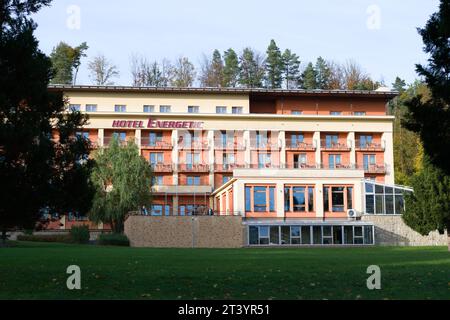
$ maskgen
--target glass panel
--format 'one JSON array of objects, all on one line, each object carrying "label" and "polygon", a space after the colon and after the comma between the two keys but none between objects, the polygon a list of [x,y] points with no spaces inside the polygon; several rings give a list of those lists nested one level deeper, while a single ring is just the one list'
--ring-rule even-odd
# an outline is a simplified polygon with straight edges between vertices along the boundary
[{"label": "glass panel", "polygon": [[369,214],[374,214],[374,196],[372,195],[366,195],[366,213]]},{"label": "glass panel", "polygon": [[353,209],[353,188],[351,187],[347,187],[347,208],[349,209]]},{"label": "glass panel", "polygon": [[300,232],[301,228],[298,226],[292,226],[291,229],[291,243],[294,244],[300,244]]},{"label": "glass panel", "polygon": [[375,198],[376,214],[383,214],[385,213],[383,199],[383,195],[376,195]]},{"label": "glass panel", "polygon": [[324,211],[327,212],[329,211],[329,188],[327,187],[323,187],[323,199],[324,207]]},{"label": "glass panel", "polygon": [[404,210],[404,200],[403,195],[395,195],[395,213],[398,214],[403,214]]},{"label": "glass panel", "polygon": [[314,226],[313,229],[313,244],[322,244],[322,243],[321,226]]},{"label": "glass panel", "polygon": [[355,238],[354,240],[354,244],[365,244],[363,242],[363,238]]},{"label": "glass panel", "polygon": [[332,234],[332,227],[330,226],[323,226],[323,236],[326,237],[330,237]]},{"label": "glass panel", "polygon": [[354,236],[357,237],[362,237],[363,233],[362,228],[362,226],[355,226],[354,229]]},{"label": "glass panel", "polygon": [[281,226],[281,245],[289,245],[291,243],[290,240],[290,236],[291,228],[288,226]]},{"label": "glass panel", "polygon": [[262,237],[267,237],[268,239],[269,235],[269,227],[267,226],[260,226],[259,229],[259,236]]},{"label": "glass panel", "polygon": [[392,195],[387,195],[385,196],[386,214],[394,214],[394,196]]},{"label": "glass panel", "polygon": [[279,245],[279,227],[277,226],[271,226],[270,229],[270,244],[273,245]]},{"label": "glass panel", "polygon": [[294,212],[302,212],[306,211],[306,205],[305,192],[305,188],[303,187],[294,187],[293,190],[293,208]]},{"label": "glass panel", "polygon": [[374,191],[374,185],[370,183],[365,183],[365,189],[366,193],[373,193]]},{"label": "glass panel", "polygon": [[251,208],[251,187],[246,187],[245,190],[245,210],[248,212],[252,211]]},{"label": "glass panel", "polygon": [[314,189],[313,187],[309,187],[308,190],[308,203],[309,211],[312,212],[314,211]]},{"label": "glass panel", "polygon": [[394,192],[392,187],[385,187],[385,193],[388,194],[393,194]]},{"label": "glass panel", "polygon": [[301,236],[302,244],[311,244],[311,239],[310,235],[311,233],[310,226],[303,226],[301,229]]},{"label": "glass panel", "polygon": [[285,212],[289,212],[290,210],[290,189],[288,186],[286,189],[285,187],[284,198],[284,204]]},{"label": "glass panel", "polygon": [[380,185],[375,185],[375,193],[379,194],[383,194],[384,192],[384,187]]},{"label": "glass panel", "polygon": [[266,191],[266,187],[254,187],[254,211],[257,212],[264,212],[267,210]]},{"label": "glass panel", "polygon": [[333,243],[336,244],[342,244],[342,227],[340,226],[333,226]]},{"label": "glass panel", "polygon": [[258,228],[257,226],[249,226],[249,244],[252,245],[257,245],[259,243]]},{"label": "glass panel", "polygon": [[353,227],[351,226],[344,226],[344,244],[353,244]]},{"label": "glass panel", "polygon": [[344,210],[344,188],[342,187],[332,187],[332,211],[335,212],[343,212]]},{"label": "glass panel", "polygon": [[275,189],[274,187],[270,187],[269,190],[269,201],[270,209],[269,207],[270,212],[274,212],[275,210]]},{"label": "glass panel", "polygon": [[329,245],[333,244],[332,242],[332,238],[325,238],[324,236],[323,240],[323,244],[325,245]]},{"label": "glass panel", "polygon": [[364,244],[373,244],[373,237],[372,226],[364,226]]}]

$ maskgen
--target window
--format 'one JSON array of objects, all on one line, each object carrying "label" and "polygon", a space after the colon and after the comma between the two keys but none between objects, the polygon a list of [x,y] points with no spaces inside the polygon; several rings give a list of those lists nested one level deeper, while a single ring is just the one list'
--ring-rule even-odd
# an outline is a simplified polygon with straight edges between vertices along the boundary
[{"label": "window", "polygon": [[200,163],[200,153],[198,152],[194,152],[196,153],[186,153],[186,163],[188,168],[192,168],[193,165],[196,165]]},{"label": "window", "polygon": [[285,200],[285,212],[314,212],[314,186],[286,186],[284,196],[285,195],[284,202]]},{"label": "window", "polygon": [[81,105],[79,104],[70,104],[69,106],[69,110],[72,111],[81,111]]},{"label": "window", "polygon": [[233,153],[223,153],[222,159],[224,167],[225,166],[230,165],[234,165],[235,163],[235,154]]},{"label": "window", "polygon": [[245,196],[246,212],[275,212],[275,186],[246,186],[245,191]]},{"label": "window", "polygon": [[163,205],[155,204],[151,206],[151,215],[154,216],[163,216],[163,213],[165,216],[169,216],[170,214],[170,205]]},{"label": "window", "polygon": [[243,112],[243,107],[232,107],[232,113],[235,114],[242,114]]},{"label": "window", "polygon": [[227,107],[219,106],[217,106],[216,109],[216,113],[219,114],[226,114],[227,112]]},{"label": "window", "polygon": [[163,113],[170,113],[171,111],[171,106],[165,105],[161,105],[160,108],[160,112]]},{"label": "window", "polygon": [[220,146],[223,148],[227,147],[229,145],[234,145],[235,138],[233,130],[228,132],[226,131],[220,131],[219,141],[217,141],[219,146]]},{"label": "window", "polygon": [[223,176],[222,179],[222,184],[224,184],[231,180],[232,177],[230,176]]},{"label": "window", "polygon": [[97,112],[97,105],[93,104],[86,104],[86,112]]},{"label": "window", "polygon": [[164,163],[164,154],[162,153],[150,153],[149,155],[149,159],[152,166],[156,166],[155,165]]},{"label": "window", "polygon": [[187,179],[187,185],[193,185],[197,186],[200,185],[200,177],[198,176],[188,176]]},{"label": "window", "polygon": [[188,113],[199,113],[199,107],[197,106],[188,106]]},{"label": "window", "polygon": [[120,141],[118,142],[125,142],[126,140],[126,132],[115,132],[113,133],[113,137],[114,137]]},{"label": "window", "polygon": [[157,146],[157,144],[163,141],[163,133],[161,132],[150,132],[149,135],[149,146],[153,146],[151,147]]},{"label": "window", "polygon": [[159,186],[164,185],[163,180],[163,176],[154,176],[153,179],[153,185]]},{"label": "window", "polygon": [[293,147],[298,146],[300,144],[304,143],[304,135],[302,134],[292,134],[291,137],[291,143]]},{"label": "window", "polygon": [[330,111],[330,115],[334,116],[338,116],[342,114],[342,112],[340,111]]},{"label": "window", "polygon": [[307,163],[307,157],[306,153],[301,153],[303,154],[295,154],[294,157],[294,167],[297,168],[304,168]]},{"label": "window", "polygon": [[359,145],[361,148],[365,148],[371,145],[373,141],[373,136],[371,135],[361,135],[359,141]]},{"label": "window", "polygon": [[339,139],[338,135],[326,135],[325,142],[325,144],[326,148],[330,148],[338,144]]},{"label": "window", "polygon": [[370,168],[376,165],[376,158],[375,154],[364,154],[363,157],[363,166],[366,171]]},{"label": "window", "polygon": [[153,113],[155,108],[154,105],[144,105],[143,108],[143,112],[146,113]]},{"label": "window", "polygon": [[356,116],[365,116],[366,114],[366,112],[364,111],[355,111],[354,114]]},{"label": "window", "polygon": [[89,140],[89,132],[77,132],[76,135],[78,137],[80,137],[84,139]]},{"label": "window", "polygon": [[115,105],[115,112],[126,112],[126,105]]},{"label": "window", "polygon": [[328,158],[329,168],[332,169],[339,167],[341,164],[341,155],[339,154],[329,154]]},{"label": "window", "polygon": [[291,115],[301,115],[304,113],[302,111],[296,110],[292,110],[291,113]]},{"label": "window", "polygon": [[389,186],[378,184],[373,181],[368,181],[368,179],[365,183],[365,214],[401,214],[405,211],[404,198],[404,193],[412,193],[412,190],[404,188]]},{"label": "window", "polygon": [[324,202],[324,212],[339,212],[344,213],[349,209],[353,208],[353,186],[324,186],[323,192]]},{"label": "window", "polygon": [[269,153],[259,153],[258,156],[258,168],[265,168],[270,167],[271,161],[271,154]]},{"label": "window", "polygon": [[268,144],[269,139],[267,133],[268,132],[257,132],[256,135],[256,147],[259,148],[265,148]]}]

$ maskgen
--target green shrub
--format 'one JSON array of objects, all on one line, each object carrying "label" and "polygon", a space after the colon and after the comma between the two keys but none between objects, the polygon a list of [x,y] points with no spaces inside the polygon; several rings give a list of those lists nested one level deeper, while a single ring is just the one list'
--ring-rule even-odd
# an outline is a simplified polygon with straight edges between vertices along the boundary
[{"label": "green shrub", "polygon": [[89,227],[87,226],[73,226],[70,231],[71,242],[79,244],[84,244],[89,243],[90,237]]},{"label": "green shrub", "polygon": [[113,233],[111,234],[100,234],[97,240],[99,245],[124,246],[129,246],[129,240],[126,236],[122,234]]},{"label": "green shrub", "polygon": [[71,241],[71,238],[69,234],[63,234],[43,235],[27,235],[23,234],[25,235],[18,235],[17,238],[18,241],[22,241],[41,242],[52,242],[67,243]]},{"label": "green shrub", "polygon": [[25,235],[33,235],[33,231],[34,233],[33,229],[26,229],[23,231]]}]

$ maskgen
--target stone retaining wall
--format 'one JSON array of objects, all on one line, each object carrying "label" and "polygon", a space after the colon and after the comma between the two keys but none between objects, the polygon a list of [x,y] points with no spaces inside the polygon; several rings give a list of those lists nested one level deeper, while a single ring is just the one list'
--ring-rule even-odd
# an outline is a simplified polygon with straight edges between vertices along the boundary
[{"label": "stone retaining wall", "polygon": [[200,216],[196,217],[182,216],[159,217],[137,216],[130,216],[125,223],[125,233],[130,241],[130,245],[134,247],[162,247],[185,248],[239,248],[244,246],[245,232],[241,217],[227,216]]},{"label": "stone retaining wall", "polygon": [[441,235],[436,231],[431,233],[427,236],[423,236],[410,228],[404,223],[401,216],[396,216],[366,215],[362,217],[362,221],[370,221],[374,223],[375,227],[375,245],[388,245],[411,246],[447,246],[449,239],[446,234]]}]

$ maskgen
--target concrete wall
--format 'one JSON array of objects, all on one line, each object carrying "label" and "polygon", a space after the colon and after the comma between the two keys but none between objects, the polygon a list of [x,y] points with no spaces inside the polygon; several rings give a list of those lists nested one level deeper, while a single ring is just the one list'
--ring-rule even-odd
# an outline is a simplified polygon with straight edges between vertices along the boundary
[{"label": "concrete wall", "polygon": [[125,233],[129,239],[131,247],[153,247],[198,248],[241,248],[244,244],[245,232],[241,217],[223,216],[224,217],[212,216],[205,216],[193,217],[181,216],[159,217],[131,216],[125,221]]},{"label": "concrete wall", "polygon": [[361,219],[364,221],[370,221],[375,223],[375,245],[389,245],[412,246],[448,246],[448,239],[447,234],[441,235],[437,232],[432,232],[427,236],[423,236],[410,228],[404,223],[401,216],[380,216],[366,215]]}]

